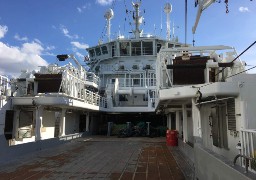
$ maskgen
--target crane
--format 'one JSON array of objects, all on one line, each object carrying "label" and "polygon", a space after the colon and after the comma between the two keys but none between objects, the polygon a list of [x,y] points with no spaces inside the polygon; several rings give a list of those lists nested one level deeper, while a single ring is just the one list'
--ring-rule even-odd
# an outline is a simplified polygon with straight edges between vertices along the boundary
[{"label": "crane", "polygon": [[195,34],[197,26],[203,11],[215,2],[215,0],[195,0],[195,5],[198,6],[197,17],[196,15],[196,20],[193,27],[192,28],[192,33]]},{"label": "crane", "polygon": [[60,55],[57,55],[57,57],[59,60],[60,61],[64,61],[69,58],[73,59],[76,64],[77,65],[79,70],[82,71],[83,69],[86,73],[86,70],[84,68],[75,57],[73,54],[67,55],[69,54],[64,54]]}]

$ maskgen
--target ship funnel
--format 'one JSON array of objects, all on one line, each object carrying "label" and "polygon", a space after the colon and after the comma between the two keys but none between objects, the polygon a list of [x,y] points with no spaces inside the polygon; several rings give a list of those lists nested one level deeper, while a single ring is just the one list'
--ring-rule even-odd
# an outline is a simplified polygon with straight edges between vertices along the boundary
[{"label": "ship funnel", "polygon": [[111,25],[110,20],[114,17],[114,13],[112,9],[108,9],[105,13],[104,16],[107,22],[107,31],[108,41],[110,42],[111,39],[110,38],[111,30],[110,29]]},{"label": "ship funnel", "polygon": [[167,40],[170,40],[170,30],[171,32],[170,27],[170,14],[172,10],[172,5],[170,3],[166,3],[164,8],[164,12],[166,13],[167,18],[166,22],[167,26],[167,38],[166,36]]}]

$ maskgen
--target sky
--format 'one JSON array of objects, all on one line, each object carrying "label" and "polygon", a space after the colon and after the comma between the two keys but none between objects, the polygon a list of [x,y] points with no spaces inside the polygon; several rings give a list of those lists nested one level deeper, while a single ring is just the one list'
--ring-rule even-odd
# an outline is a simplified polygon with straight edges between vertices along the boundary
[{"label": "sky", "polygon": [[[130,25],[132,18],[132,13],[126,14],[126,10],[131,11],[132,9],[131,0],[28,0],[0,0],[0,75],[18,76],[21,70],[32,70],[51,63],[58,63],[55,55],[62,54],[74,54],[78,60],[82,63],[85,55],[87,54],[86,48],[97,45],[100,39],[107,40],[105,29],[106,21],[103,14],[111,7],[114,12],[114,16],[111,22],[111,39],[115,39],[119,33],[127,37],[134,25]],[[215,3],[204,11],[202,15],[194,37],[196,46],[207,45],[228,45],[236,48],[238,55],[256,40],[256,1],[244,0],[230,0],[228,5],[229,13],[226,13],[226,6],[223,0],[219,3]],[[175,23],[175,36],[179,36],[179,41],[185,42],[185,23],[184,19],[185,0],[143,0],[141,6],[141,15],[143,15],[145,23],[140,26],[144,33],[148,33],[166,38],[166,15],[163,10],[165,3],[172,3],[172,11],[170,15],[171,23]],[[195,21],[197,10],[194,5],[195,0],[188,0],[188,18],[187,43],[192,44],[193,37],[192,32],[192,27]],[[240,58],[248,64],[247,68],[256,65],[256,44]],[[250,73],[256,73],[254,68]]]}]

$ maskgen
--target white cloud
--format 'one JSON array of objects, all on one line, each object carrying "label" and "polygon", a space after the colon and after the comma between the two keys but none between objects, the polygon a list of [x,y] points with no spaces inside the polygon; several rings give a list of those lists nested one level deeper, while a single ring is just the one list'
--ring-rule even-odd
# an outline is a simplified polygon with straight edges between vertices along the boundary
[{"label": "white cloud", "polygon": [[48,46],[47,45],[46,50],[50,50],[48,51],[53,50],[55,49],[55,46]]},{"label": "white cloud", "polygon": [[0,25],[0,39],[4,37],[8,30],[8,27],[4,25],[2,25],[4,26]]},{"label": "white cloud", "polygon": [[79,49],[85,49],[89,47],[89,45],[87,44],[83,44],[79,42],[75,41],[77,42],[71,42],[71,44],[75,47]]},{"label": "white cloud", "polygon": [[114,0],[96,0],[97,3],[104,6],[106,5],[110,5]]},{"label": "white cloud", "polygon": [[27,54],[36,54],[40,55],[41,53],[44,49],[41,45],[35,42],[31,42],[33,43],[24,43],[21,48],[21,51]]},{"label": "white cloud", "polygon": [[41,56],[44,49],[41,45],[35,42],[28,43],[24,43],[21,47],[16,47],[7,45],[2,42],[0,42],[0,74],[10,75],[13,76],[17,76],[19,75],[21,70],[23,69],[27,69],[31,71],[35,69],[39,69],[38,66],[44,66],[48,64]]},{"label": "white cloud", "polygon": [[247,7],[239,7],[239,11],[243,13],[244,12],[249,12],[249,8]]},{"label": "white cloud", "polygon": [[37,43],[42,45],[42,42],[38,39],[34,39],[35,43],[36,41]]},{"label": "white cloud", "polygon": [[28,41],[28,39],[25,35],[25,37],[20,37],[19,34],[15,34],[14,38],[19,41]]},{"label": "white cloud", "polygon": [[77,11],[80,13],[82,13],[85,9],[89,9],[91,6],[91,4],[90,3],[86,3],[86,4],[80,7],[77,7]]},{"label": "white cloud", "polygon": [[63,34],[67,37],[71,39],[77,39],[80,37],[78,35],[74,34],[75,35],[70,35],[69,31],[65,26],[61,25],[60,28]]},{"label": "white cloud", "polygon": [[82,9],[79,7],[77,7],[78,12],[81,13],[82,13]]}]

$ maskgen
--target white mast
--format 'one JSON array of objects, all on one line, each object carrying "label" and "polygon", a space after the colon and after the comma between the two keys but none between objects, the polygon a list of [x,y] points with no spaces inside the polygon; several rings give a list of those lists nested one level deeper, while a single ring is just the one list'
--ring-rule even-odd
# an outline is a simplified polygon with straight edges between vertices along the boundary
[{"label": "white mast", "polygon": [[166,22],[167,26],[167,38],[166,36],[167,40],[170,40],[170,34],[171,30],[170,25],[170,14],[172,10],[172,5],[170,3],[166,3],[164,9],[165,14],[166,12],[167,20]]},{"label": "white mast", "polygon": [[107,21],[107,32],[108,42],[112,41],[111,40],[110,35],[111,37],[111,28],[110,30],[111,26],[110,20],[113,18],[114,14],[114,13],[112,9],[108,9],[110,10],[107,10],[104,16]]},{"label": "white mast", "polygon": [[135,10],[135,15],[133,15],[133,17],[135,25],[135,30],[133,30],[133,32],[135,36],[136,39],[140,37],[141,36],[141,32],[142,32],[139,28],[140,24],[142,23],[143,17],[141,16],[139,16],[139,8],[141,3],[139,2],[135,2],[137,3],[132,3],[133,6]]}]

